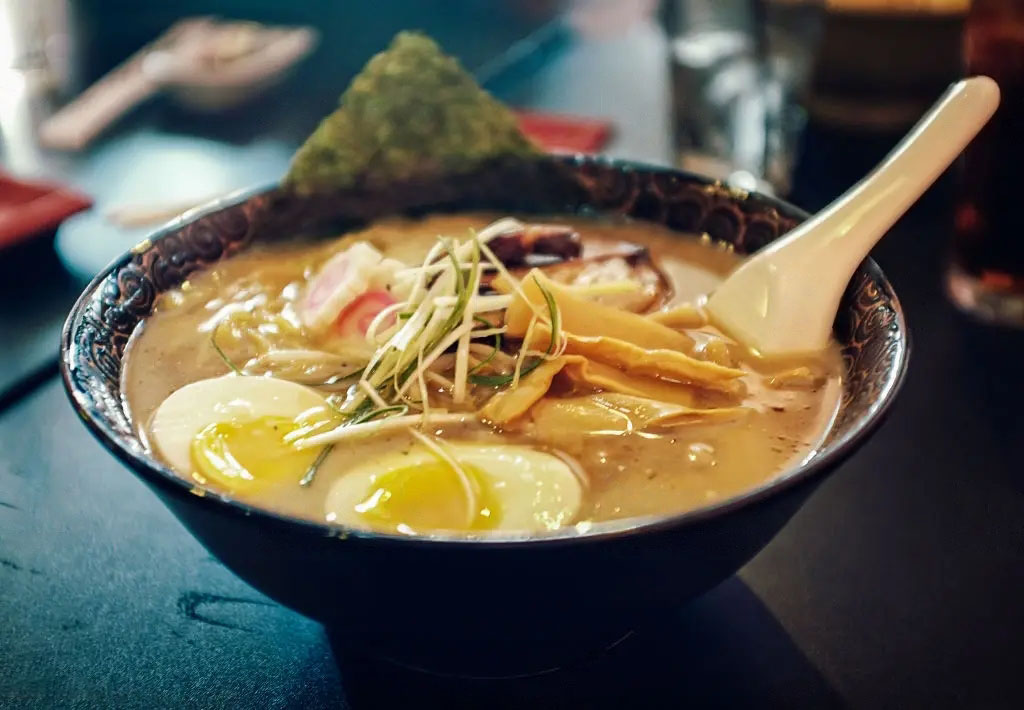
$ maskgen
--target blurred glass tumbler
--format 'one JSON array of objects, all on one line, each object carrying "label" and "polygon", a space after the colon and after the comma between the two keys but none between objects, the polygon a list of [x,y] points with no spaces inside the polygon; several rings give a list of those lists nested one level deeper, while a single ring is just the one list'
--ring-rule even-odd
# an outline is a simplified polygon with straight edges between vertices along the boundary
[{"label": "blurred glass tumbler", "polygon": [[785,194],[788,190],[795,143],[804,118],[797,100],[806,82],[817,33],[820,0],[669,0],[663,5],[670,42],[677,160],[680,167],[714,176],[738,187]]},{"label": "blurred glass tumbler", "polygon": [[963,37],[966,74],[985,74],[995,79],[1002,90],[1002,103],[994,118],[967,150],[962,162],[956,206],[953,251],[947,277],[948,292],[958,307],[987,321],[1024,327],[1024,209],[1020,206],[1024,157],[1024,3],[1019,0],[974,0]]},{"label": "blurred glass tumbler", "polygon": [[961,41],[968,0],[827,0],[823,31],[807,98],[808,114],[816,124],[854,133],[890,134],[893,138],[906,132],[932,104],[937,96],[961,74]]}]

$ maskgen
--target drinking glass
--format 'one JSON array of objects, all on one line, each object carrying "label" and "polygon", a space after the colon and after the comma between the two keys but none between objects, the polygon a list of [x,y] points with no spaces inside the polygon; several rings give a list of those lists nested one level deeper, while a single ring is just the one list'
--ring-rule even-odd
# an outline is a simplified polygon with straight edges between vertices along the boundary
[{"label": "drinking glass", "polygon": [[1024,4],[1018,0],[974,0],[966,24],[964,36],[965,68],[968,74],[985,74],[997,80],[1002,92],[1001,106],[991,121],[965,152],[959,175],[952,254],[947,275],[947,290],[958,307],[985,320],[1024,327],[1024,210],[1020,205],[1020,173],[1024,160]]},{"label": "drinking glass", "polygon": [[789,189],[795,147],[804,118],[799,98],[805,89],[820,28],[821,3],[816,0],[668,0],[664,9],[670,44],[675,120],[675,139],[679,166],[716,177],[738,187],[785,194]]}]

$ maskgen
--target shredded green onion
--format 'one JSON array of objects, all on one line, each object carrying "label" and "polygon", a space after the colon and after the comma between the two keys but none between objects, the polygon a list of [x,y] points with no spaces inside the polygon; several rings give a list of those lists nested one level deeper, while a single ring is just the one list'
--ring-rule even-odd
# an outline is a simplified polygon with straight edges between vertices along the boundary
[{"label": "shredded green onion", "polygon": [[324,387],[336,385],[344,382],[347,380],[361,376],[365,369],[366,368],[360,368],[352,372],[342,375],[336,375],[332,376],[325,381],[320,383],[314,383],[307,385],[311,387]]},{"label": "shredded green onion", "polygon": [[[535,282],[542,293],[548,307],[551,326],[551,337],[545,355],[549,355],[553,353],[560,338],[560,315],[557,302],[549,290],[541,284],[539,280],[534,277]],[[469,379],[474,384],[498,388],[512,383],[515,378],[515,374],[499,375],[486,375],[472,374]],[[537,357],[523,364],[519,374],[520,379],[536,369],[545,358]]]},{"label": "shredded green onion", "polygon": [[[346,421],[345,426],[365,423],[384,416],[401,416],[407,414],[410,409],[406,404],[371,409]],[[334,448],[334,444],[326,444],[299,482],[299,486],[308,487],[314,479],[316,474],[326,458]]]},{"label": "shredded green onion", "polygon": [[299,486],[308,487],[312,482],[321,465],[333,449],[335,444],[327,444],[318,455],[299,482]]},{"label": "shredded green onion", "polygon": [[556,348],[561,336],[560,311],[553,295],[547,288],[543,286],[535,275],[534,279],[545,300],[549,310],[551,331],[549,344],[545,354],[549,355],[553,353]]},{"label": "shredded green onion", "polygon": [[242,375],[244,374],[240,368],[229,358],[217,342],[216,337],[219,329],[224,323],[224,321],[220,321],[212,330],[210,341],[216,352],[223,361],[235,374]]},{"label": "shredded green onion", "polygon": [[[455,247],[446,239],[443,243],[446,254],[452,265],[455,292],[455,302],[450,313],[439,329],[433,334],[425,348],[425,352],[433,354],[451,333],[461,326],[473,295],[471,286],[476,283],[480,267],[479,249],[477,242],[473,241],[472,259],[469,269],[464,269],[458,260]],[[417,358],[413,358],[396,376],[396,392],[403,391],[408,381],[420,368]],[[423,330],[417,337],[424,335]]]},{"label": "shredded green onion", "polygon": [[474,249],[473,254],[474,260],[468,275],[459,263],[450,242],[446,242],[445,248],[448,256],[452,263],[456,282],[456,301],[451,313],[442,327],[441,331],[428,350],[432,349],[443,337],[460,324],[470,298],[469,289],[469,284],[475,280],[475,271],[479,266],[479,251]]},{"label": "shredded green onion", "polygon": [[[501,347],[501,333],[495,333],[495,339],[493,348],[489,356],[468,371],[471,376],[487,365],[495,358]],[[474,320],[488,328],[492,327],[491,322],[480,316],[474,314]],[[472,376],[470,380],[472,383]]]},{"label": "shredded green onion", "polygon": [[[515,374],[483,375],[475,374],[470,376],[470,381],[474,384],[499,388],[512,383]],[[520,379],[536,369],[543,362],[544,358],[536,357],[538,358],[532,358],[523,365],[520,370]]]},{"label": "shredded green onion", "polygon": [[383,416],[401,416],[407,414],[409,409],[408,405],[401,404],[372,409],[346,422],[346,425],[352,425],[365,423]]},{"label": "shredded green onion", "polygon": [[[469,240],[464,242],[440,235],[417,272],[415,285],[397,315],[400,323],[376,350],[360,375],[360,391],[353,391],[342,415],[351,423],[367,413],[374,405],[391,404],[399,406],[406,401],[406,392],[449,347],[455,346],[455,375],[452,387],[453,399],[458,403],[464,396],[467,383],[500,386],[507,383],[506,378],[480,374],[498,355],[502,345],[501,333],[490,331],[482,335],[476,327],[477,322],[492,325],[479,317],[479,313],[503,309],[508,302],[495,300],[496,296],[480,296],[478,292],[480,277],[485,268],[494,268],[507,275],[507,270],[486,246],[487,235],[493,236],[508,226],[505,222],[498,222],[479,233],[470,229]],[[561,332],[556,301],[542,286],[551,315],[552,341],[542,360],[558,355]],[[470,368],[468,361],[470,344],[473,338],[483,339],[494,335],[494,349],[486,359]],[[520,374],[531,372],[540,364],[531,359],[517,362]],[[531,307],[545,323],[549,319],[540,313],[543,306],[531,303]],[[437,277],[428,279],[428,272]]]}]

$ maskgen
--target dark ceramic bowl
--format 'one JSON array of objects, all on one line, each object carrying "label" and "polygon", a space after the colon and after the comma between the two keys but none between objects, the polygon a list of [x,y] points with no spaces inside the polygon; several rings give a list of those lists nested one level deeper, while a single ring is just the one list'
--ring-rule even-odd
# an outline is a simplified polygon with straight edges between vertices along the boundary
[{"label": "dark ceramic bowl", "polygon": [[538,164],[495,164],[473,175],[426,183],[407,183],[302,199],[276,188],[233,197],[185,215],[112,264],[89,285],[71,312],[63,332],[61,366],[70,401],[96,437],[155,491],[181,521],[215,555],[244,580],[277,601],[333,627],[357,651],[432,670],[479,675],[505,675],[554,667],[609,644],[646,619],[670,610],[728,578],[771,540],[828,472],[851,454],[881,422],[899,387],[907,365],[908,339],[900,304],[876,264],[866,260],[854,276],[834,325],[846,368],[841,409],[824,445],[810,461],[730,500],[678,515],[597,525],[589,534],[562,533],[540,538],[500,540],[423,539],[348,530],[271,513],[193,486],[152,456],[132,429],[120,392],[121,359],[131,333],[150,312],[159,294],[180,284],[188,275],[257,242],[317,231],[331,234],[386,214],[485,209],[529,213],[620,213],[728,241],[749,252],[780,236],[805,217],[798,209],[763,197],[731,191],[698,177],[675,171],[602,160],[551,159]]}]

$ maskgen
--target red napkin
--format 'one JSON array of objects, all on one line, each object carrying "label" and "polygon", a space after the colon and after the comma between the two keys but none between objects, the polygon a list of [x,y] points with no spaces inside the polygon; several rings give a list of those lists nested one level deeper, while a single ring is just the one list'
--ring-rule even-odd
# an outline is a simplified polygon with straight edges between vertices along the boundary
[{"label": "red napkin", "polygon": [[543,149],[553,152],[588,153],[598,152],[606,145],[612,133],[612,126],[610,122],[593,119],[516,110],[521,130]]},{"label": "red napkin", "polygon": [[0,249],[13,245],[28,238],[56,227],[67,217],[92,205],[92,199],[66,188],[48,183],[19,180],[0,173]]}]

